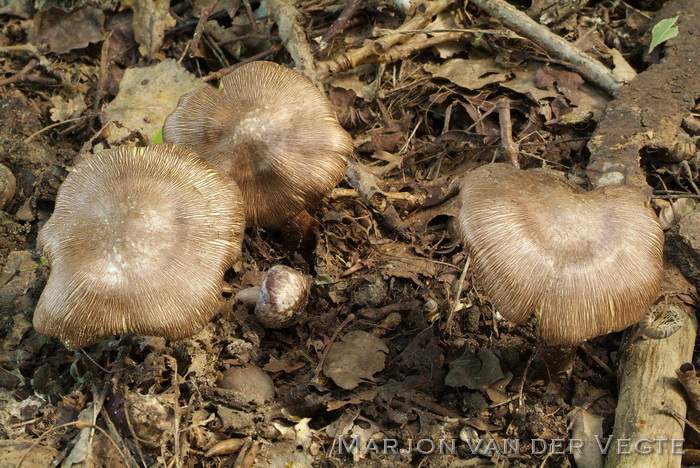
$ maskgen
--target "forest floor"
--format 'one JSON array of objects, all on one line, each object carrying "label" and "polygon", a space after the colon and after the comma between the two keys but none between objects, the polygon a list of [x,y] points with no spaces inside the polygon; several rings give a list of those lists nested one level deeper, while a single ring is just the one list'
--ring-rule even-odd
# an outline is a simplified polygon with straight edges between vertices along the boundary
[{"label": "forest floor", "polygon": [[[551,449],[551,441],[570,438],[584,420],[609,437],[617,403],[617,371],[622,332],[590,340],[578,349],[571,375],[545,381],[530,366],[538,337],[534,320],[518,326],[498,317],[478,286],[456,230],[460,176],[483,163],[504,159],[497,102],[507,97],[512,123],[511,134],[522,168],[549,167],[585,185],[591,150],[588,144],[613,96],[545,52],[541,45],[513,33],[471,3],[432,0],[433,9],[402,10],[398,2],[302,0],[296,4],[316,65],[315,78],[322,82],[340,123],[354,138],[356,164],[380,189],[381,204],[345,180],[309,213],[317,222],[312,246],[291,233],[253,227],[246,229],[243,255],[226,277],[235,292],[260,284],[266,271],[278,264],[290,265],[314,277],[307,317],[294,328],[266,331],[246,307],[227,296],[219,314],[197,335],[181,341],[131,335],[111,337],[79,351],[68,351],[59,340],[35,333],[31,325],[34,308],[50,272],[36,247],[37,232],[51,215],[58,187],[76,162],[104,149],[156,142],[161,125],[181,94],[217,81],[229,66],[259,58],[294,67],[294,39],[276,27],[281,15],[254,0],[219,0],[199,35],[195,34],[204,2],[188,0],[43,2],[12,0],[0,8],[0,160],[16,177],[16,194],[0,213],[0,467],[93,466],[283,467],[402,466],[572,466],[574,455]],[[663,44],[649,55],[650,31],[662,2],[653,0],[554,2],[516,2],[520,8],[627,79],[661,61]],[[648,158],[639,167],[655,195],[653,205],[672,230],[676,211],[694,208],[698,164]],[[243,404],[221,386],[226,372],[249,365],[260,367],[274,382],[274,399]],[[486,450],[489,442],[520,441],[520,454]],[[345,454],[341,444],[359,436],[359,453]],[[682,110],[696,126],[699,108]],[[393,440],[402,454],[383,450]],[[541,451],[534,438],[550,444]],[[669,201],[690,200],[684,208]]]}]

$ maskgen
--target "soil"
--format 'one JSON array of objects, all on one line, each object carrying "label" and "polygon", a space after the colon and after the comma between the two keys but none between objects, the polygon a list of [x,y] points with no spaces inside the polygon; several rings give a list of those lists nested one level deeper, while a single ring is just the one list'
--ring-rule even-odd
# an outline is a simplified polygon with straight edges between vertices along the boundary
[{"label": "soil", "polygon": [[[612,433],[622,332],[595,338],[577,349],[571,373],[544,379],[532,362],[538,341],[535,320],[516,326],[497,315],[469,267],[456,226],[459,177],[474,167],[502,158],[496,101],[507,96],[512,119],[512,138],[518,145],[523,169],[546,166],[589,188],[586,171],[592,151],[596,156],[627,135],[635,137],[631,159],[660,213],[680,198],[697,198],[698,155],[666,159],[644,151],[639,135],[653,126],[655,147],[666,148],[680,134],[693,143],[699,134],[697,64],[684,66],[683,51],[697,51],[697,32],[677,47],[670,42],[672,63],[663,64],[663,46],[651,56],[645,53],[655,12],[663,7],[660,1],[592,2],[547,26],[594,55],[596,42],[619,50],[641,77],[619,93],[619,102],[553,60],[532,43],[505,33],[477,35],[474,30],[504,31],[478,9],[458,2],[429,21],[431,29],[466,30],[451,40],[425,49],[418,31],[397,56],[375,55],[323,84],[340,122],[354,139],[356,168],[319,204],[309,209],[312,235],[301,235],[297,224],[280,231],[251,226],[246,231],[242,256],[225,278],[235,292],[224,297],[218,315],[199,334],[181,341],[134,335],[111,336],[92,346],[71,352],[57,339],[37,334],[31,326],[34,308],[50,272],[35,244],[38,232],[51,215],[59,186],[81,157],[112,147],[103,108],[117,96],[124,72],[174,58],[198,78],[255,56],[293,67],[294,60],[281,44],[273,18],[262,14],[253,28],[246,6],[258,10],[259,2],[220,1],[194,54],[188,53],[202,2],[153,2],[153,11],[142,13],[133,3],[102,0],[79,5],[50,2],[38,13],[29,2],[11,1],[14,11],[0,9],[3,31],[0,42],[0,162],[11,170],[18,184],[13,200],[0,213],[0,467],[93,466],[260,466],[371,467],[394,466],[572,466],[574,454],[551,450],[552,441],[570,439],[577,421],[595,421],[604,440]],[[296,4],[317,61],[327,61],[401,26],[408,17],[392,3],[363,1],[321,51],[318,44],[345,7],[345,2],[306,0]],[[277,330],[263,329],[250,309],[235,300],[236,292],[261,283],[267,270],[282,263],[310,275],[314,281],[305,319],[293,327]],[[644,105],[651,83],[673,83],[686,82],[659,118],[660,106],[636,115],[634,124],[621,125],[610,110]],[[673,220],[669,232],[684,257],[698,254],[692,240],[694,213],[679,228]],[[145,45],[138,22],[146,14],[154,31],[163,30],[162,45]],[[238,369],[250,369],[259,385],[226,385]],[[144,145],[154,136],[133,131],[117,144]],[[520,440],[520,454],[482,448]],[[360,454],[342,452],[353,437],[360,437]],[[473,68],[443,66],[451,60],[471,60]],[[686,275],[696,282],[699,260],[693,260]],[[438,450],[440,441],[455,441],[455,451]],[[550,449],[540,452],[534,439],[546,440]],[[545,2],[518,5],[537,12]],[[688,12],[680,23],[690,25],[697,15]],[[596,56],[612,68],[610,56]],[[589,151],[590,138],[601,137]]]}]

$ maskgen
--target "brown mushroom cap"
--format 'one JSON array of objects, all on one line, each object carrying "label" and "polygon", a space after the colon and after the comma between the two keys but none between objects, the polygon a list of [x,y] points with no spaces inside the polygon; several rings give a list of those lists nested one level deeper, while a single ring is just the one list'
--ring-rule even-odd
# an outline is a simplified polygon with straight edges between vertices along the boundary
[{"label": "brown mushroom cap", "polygon": [[472,257],[479,283],[497,310],[506,318],[517,323],[524,322],[533,312],[539,315],[540,336],[550,345],[577,345],[588,339],[622,329],[639,320],[658,294],[663,275],[663,232],[642,191],[630,187],[608,186],[588,192],[562,178],[545,171],[521,171],[504,164],[487,164],[465,175],[461,190],[462,205],[459,220],[465,243]]},{"label": "brown mushroom cap", "polygon": [[346,166],[346,159],[353,151],[352,139],[335,119],[329,101],[311,82],[297,72],[271,62],[249,62],[222,79],[219,89],[208,87],[182,97],[177,108],[166,120],[163,130],[164,141],[182,145],[194,151],[215,167],[234,179],[242,191],[245,202],[246,220],[249,225],[279,227],[312,204],[317,202],[343,178]]},{"label": "brown mushroom cap", "polygon": [[174,145],[159,145],[145,148],[126,147],[98,154],[77,164],[59,189],[54,213],[39,233],[38,243],[53,269],[36,308],[33,323],[38,332],[60,338],[69,348],[75,349],[91,344],[110,334],[135,333],[179,339],[192,335],[205,325],[218,310],[224,273],[240,254],[244,223],[241,195],[235,184],[188,150]]}]

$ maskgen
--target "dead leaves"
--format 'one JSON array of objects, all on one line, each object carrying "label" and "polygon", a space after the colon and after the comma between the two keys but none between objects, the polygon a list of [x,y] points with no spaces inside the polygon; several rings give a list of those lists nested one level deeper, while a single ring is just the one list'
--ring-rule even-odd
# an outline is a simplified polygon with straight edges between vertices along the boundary
[{"label": "dead leaves", "polygon": [[130,9],[134,11],[133,20],[133,24],[134,34],[136,41],[139,45],[139,52],[150,61],[161,49],[166,29],[175,26],[176,22],[169,12],[170,0],[121,0],[121,9]]},{"label": "dead leaves", "polygon": [[373,381],[374,374],[384,369],[386,353],[388,353],[388,349],[382,340],[366,332],[357,330],[349,333],[339,342],[334,343],[331,347],[323,366],[323,372],[335,382],[340,387],[348,390],[357,387],[360,383]]},{"label": "dead leaves", "polygon": [[88,6],[83,6],[70,11],[65,11],[60,8],[52,6],[37,13],[34,20],[36,39],[37,44],[47,44],[51,52],[58,54],[62,54],[72,50],[86,47],[90,43],[95,43],[104,40],[104,30],[105,14],[99,9]]},{"label": "dead leaves", "polygon": [[107,141],[111,143],[119,143],[134,132],[140,133],[142,138],[150,142],[153,135],[161,129],[166,117],[177,107],[177,102],[182,95],[199,89],[204,83],[189,72],[173,59],[167,59],[160,63],[149,67],[127,69],[121,81],[119,95],[105,107],[103,123],[113,122],[119,125],[111,131]]}]

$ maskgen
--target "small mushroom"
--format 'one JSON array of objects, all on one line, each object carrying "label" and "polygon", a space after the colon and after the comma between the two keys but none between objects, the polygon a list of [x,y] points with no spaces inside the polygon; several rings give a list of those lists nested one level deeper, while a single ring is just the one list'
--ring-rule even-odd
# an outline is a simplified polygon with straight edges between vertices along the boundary
[{"label": "small mushroom", "polygon": [[77,164],[59,188],[54,213],[39,233],[38,242],[52,269],[49,279],[36,307],[33,323],[38,332],[60,338],[68,348],[77,349],[96,342],[108,334],[135,333],[179,339],[191,336],[204,326],[219,309],[224,273],[240,254],[244,225],[244,218],[240,192],[231,180],[221,175],[189,150],[171,144],[143,148],[126,147],[97,154]]},{"label": "small mushroom", "polygon": [[260,288],[260,293],[255,308],[255,315],[259,323],[267,328],[276,329],[289,327],[297,323],[303,316],[309,297],[311,281],[309,277],[287,266],[276,265],[269,270]]},{"label": "small mushroom", "polygon": [[244,65],[222,79],[219,89],[207,87],[181,97],[177,108],[166,120],[163,130],[164,141],[182,145],[197,153],[216,168],[233,178],[241,189],[245,203],[246,220],[249,225],[280,227],[311,205],[317,202],[344,177],[347,157],[353,152],[352,138],[336,121],[328,99],[307,79],[298,72],[271,62],[261,61]]},{"label": "small mushroom", "polygon": [[221,378],[217,383],[218,387],[233,392],[235,397],[242,403],[253,403],[259,406],[275,398],[275,389],[273,381],[267,373],[258,367],[252,364],[241,367],[233,367],[224,372]]},{"label": "small mushroom", "polygon": [[0,163],[0,210],[4,209],[9,205],[13,198],[16,190],[16,180],[11,170],[4,165]]},{"label": "small mushroom", "polygon": [[566,349],[574,347],[586,340],[624,328],[638,321],[657,297],[663,277],[663,234],[655,214],[640,190],[623,186],[607,186],[589,192],[549,172],[541,170],[521,171],[506,164],[487,164],[468,173],[462,182],[459,221],[466,246],[472,258],[479,283],[498,312],[511,321],[521,323],[534,313],[539,319],[539,334],[547,345]]}]

